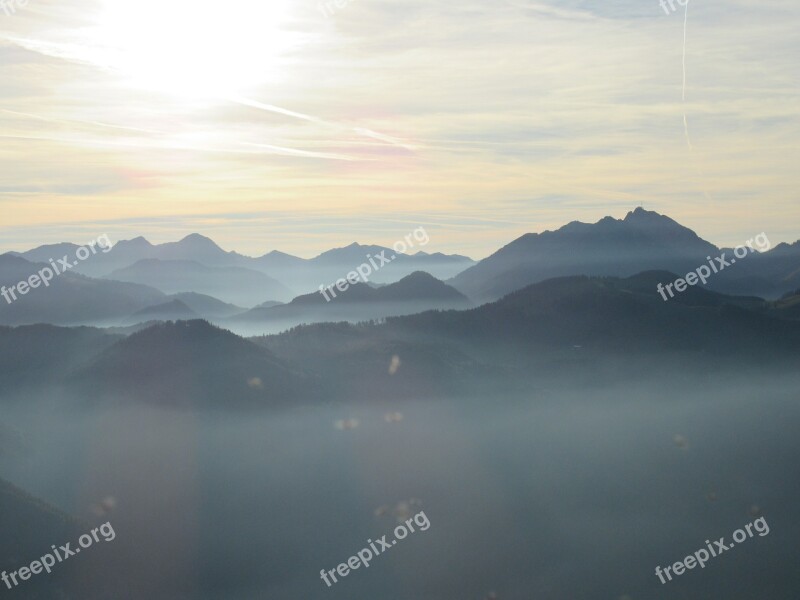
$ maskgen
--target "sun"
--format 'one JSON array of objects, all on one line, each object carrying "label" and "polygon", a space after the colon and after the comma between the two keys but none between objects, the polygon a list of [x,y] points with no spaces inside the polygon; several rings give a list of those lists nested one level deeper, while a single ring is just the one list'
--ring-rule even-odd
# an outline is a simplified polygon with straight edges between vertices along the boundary
[{"label": "sun", "polygon": [[102,6],[91,35],[97,61],[117,72],[131,85],[161,92],[189,97],[217,97],[239,94],[256,85],[279,79],[281,59],[297,40],[286,28],[288,19],[288,0],[103,0]]}]

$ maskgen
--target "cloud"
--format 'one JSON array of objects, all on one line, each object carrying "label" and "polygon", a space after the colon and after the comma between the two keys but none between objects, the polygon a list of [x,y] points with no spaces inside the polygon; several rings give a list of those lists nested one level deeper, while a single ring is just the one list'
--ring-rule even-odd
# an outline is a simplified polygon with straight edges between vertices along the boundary
[{"label": "cloud", "polygon": [[[4,140],[0,208],[9,219],[5,226],[47,235],[34,227],[61,201],[72,203],[76,210],[54,212],[75,223],[176,216],[189,231],[207,224],[196,215],[219,215],[224,238],[236,243],[238,227],[254,250],[264,245],[246,221],[226,221],[228,213],[291,213],[310,230],[301,243],[283,235],[284,249],[305,253],[367,236],[376,219],[442,222],[443,250],[486,254],[520,233],[621,212],[639,204],[667,213],[721,243],[735,242],[754,219],[753,206],[759,205],[758,230],[783,231],[800,216],[796,200],[799,124],[796,61],[800,42],[792,31],[799,7],[790,0],[691,2],[686,50],[686,102],[682,102],[683,14],[665,15],[656,0],[540,1],[358,0],[325,19],[313,3],[296,2],[285,26],[301,41],[278,61],[276,81],[253,87],[238,104],[215,98],[188,98],[137,88],[102,62],[83,33],[91,27],[102,3],[76,0],[67,11],[62,3],[30,0],[31,10],[0,22],[0,133]],[[690,125],[693,152],[689,152],[684,136],[683,114]],[[342,221],[319,220],[330,211]]]}]

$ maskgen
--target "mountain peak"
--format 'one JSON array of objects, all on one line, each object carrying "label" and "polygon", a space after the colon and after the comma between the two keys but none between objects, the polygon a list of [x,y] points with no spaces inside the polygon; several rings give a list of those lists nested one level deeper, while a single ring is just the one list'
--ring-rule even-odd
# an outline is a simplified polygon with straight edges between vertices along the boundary
[{"label": "mountain peak", "polygon": [[400,281],[403,281],[413,283],[443,283],[432,275],[424,271],[415,271],[410,274],[402,278]]},{"label": "mountain peak", "polygon": [[129,240],[124,240],[119,243],[126,244],[137,247],[152,247],[152,244],[143,236],[138,236],[134,238]]},{"label": "mountain peak", "polygon": [[192,233],[182,239],[177,243],[186,245],[187,244],[195,246],[201,246],[212,247],[219,250],[219,246],[211,239],[207,237],[197,233]]},{"label": "mountain peak", "polygon": [[655,221],[672,221],[672,219],[654,211],[649,211],[640,206],[629,212],[628,212],[623,222],[637,222],[646,221],[650,222]]}]

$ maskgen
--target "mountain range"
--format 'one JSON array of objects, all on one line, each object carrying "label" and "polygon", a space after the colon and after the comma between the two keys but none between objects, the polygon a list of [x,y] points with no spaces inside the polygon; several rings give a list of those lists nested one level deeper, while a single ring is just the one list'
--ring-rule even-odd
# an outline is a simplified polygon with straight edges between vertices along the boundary
[{"label": "mountain range", "polygon": [[[618,220],[608,216],[593,224],[574,222],[554,231],[525,234],[477,263],[461,255],[427,254],[395,255],[391,249],[355,243],[306,259],[276,251],[254,258],[223,250],[210,239],[194,233],[177,242],[155,245],[141,237],[117,243],[110,251],[95,254],[52,281],[48,289],[39,288],[10,304],[0,301],[0,324],[16,325],[43,322],[64,325],[128,326],[153,320],[169,320],[198,317],[252,335],[260,332],[243,324],[259,326],[262,334],[298,324],[334,320],[358,321],[444,308],[459,308],[493,301],[529,285],[550,279],[577,275],[627,277],[646,271],[666,271],[683,276],[722,254],[732,257],[733,250],[717,247],[668,217],[639,207]],[[757,251],[708,279],[707,289],[731,295],[756,296],[775,300],[800,286],[800,243],[780,243],[772,248],[756,245]],[[73,255],[78,245],[58,244],[0,256],[0,285],[11,286],[46,266],[50,258]],[[382,254],[393,260],[369,276],[369,284],[351,285],[346,293],[336,292],[335,284],[371,257]],[[317,290],[331,286],[338,297],[327,303]],[[450,297],[436,297],[436,286]]]},{"label": "mountain range", "polygon": [[[120,241],[114,245],[111,251],[98,253],[76,265],[74,271],[90,276],[152,284],[165,293],[212,290],[223,300],[227,298],[251,306],[267,300],[288,300],[299,294],[315,290],[321,285],[328,285],[343,277],[373,256],[383,254],[394,259],[373,274],[372,280],[376,282],[393,282],[415,271],[424,270],[439,278],[450,278],[475,262],[460,255],[429,254],[421,251],[409,254],[399,254],[389,248],[373,245],[352,244],[346,247],[331,249],[310,260],[275,251],[256,258],[223,250],[213,240],[198,234],[191,234],[176,242],[153,244],[143,237]],[[64,256],[74,256],[80,246],[70,243],[41,246],[15,255],[33,262],[43,262]],[[235,268],[241,285],[228,289],[234,275],[226,272]],[[275,279],[267,282],[265,275]]]},{"label": "mountain range", "polygon": [[299,296],[286,304],[260,306],[226,320],[222,323],[234,331],[247,331],[247,327],[242,328],[238,325],[275,324],[278,329],[287,329],[299,324],[332,321],[343,321],[356,322],[436,309],[466,308],[472,305],[469,299],[454,288],[426,273],[419,271],[406,276],[396,283],[379,286],[358,282],[341,291],[335,288],[324,295],[319,292]]},{"label": "mountain range", "polygon": [[576,276],[549,280],[520,289],[498,301],[466,310],[431,311],[358,324],[330,323],[297,326],[281,334],[245,339],[200,320],[159,323],[127,336],[90,328],[62,328],[44,325],[0,329],[0,372],[5,383],[16,388],[59,384],[95,396],[124,397],[177,406],[267,408],[314,399],[355,398],[373,395],[408,396],[454,392],[475,393],[487,385],[524,386],[558,377],[582,378],[594,376],[606,365],[635,370],[644,364],[674,376],[672,362],[701,365],[703,369],[724,368],[732,358],[752,364],[796,364],[800,351],[800,322],[797,318],[797,296],[776,303],[753,297],[730,296],[695,287],[667,303],[651,291],[657,281],[676,277],[675,273],[653,271],[626,278]]}]

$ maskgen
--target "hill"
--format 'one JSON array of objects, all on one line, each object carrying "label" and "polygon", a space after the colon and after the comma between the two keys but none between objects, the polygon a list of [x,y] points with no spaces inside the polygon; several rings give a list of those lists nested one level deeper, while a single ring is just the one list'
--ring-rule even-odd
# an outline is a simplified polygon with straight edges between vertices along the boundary
[{"label": "hill", "polygon": [[395,283],[377,287],[359,282],[351,285],[343,292],[335,288],[326,291],[325,295],[319,292],[298,296],[288,303],[283,305],[258,307],[234,317],[227,322],[233,325],[241,323],[274,323],[287,328],[303,323],[330,321],[348,321],[355,322],[434,309],[464,308],[470,306],[469,300],[454,288],[424,272],[414,272]]},{"label": "hill", "polygon": [[313,390],[313,382],[298,369],[294,369],[276,358],[268,351],[227,331],[217,328],[202,320],[161,323],[134,333],[107,349],[91,364],[76,374],[72,383],[109,393],[131,395],[157,404],[176,406],[206,406],[224,408],[275,406],[305,397]]}]

